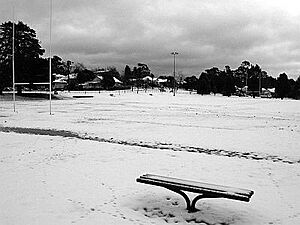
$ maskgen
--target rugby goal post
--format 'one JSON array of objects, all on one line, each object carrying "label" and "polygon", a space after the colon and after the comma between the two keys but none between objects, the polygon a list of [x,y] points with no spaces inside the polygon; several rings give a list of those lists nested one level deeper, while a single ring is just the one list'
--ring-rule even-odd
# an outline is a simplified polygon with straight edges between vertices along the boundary
[{"label": "rugby goal post", "polygon": [[30,82],[16,83],[15,80],[15,56],[14,58],[15,52],[15,7],[13,4],[13,22],[12,49],[12,63],[13,83],[13,105],[14,113],[16,110],[16,106],[15,87],[17,85],[28,85],[30,84],[49,85],[49,110],[50,116],[52,113],[52,105],[51,101],[52,85],[52,77],[51,79],[52,74],[52,70],[51,66],[52,64],[51,60],[52,54],[52,28],[52,0],[48,0],[50,1],[49,26],[49,82],[42,82],[28,83]]}]

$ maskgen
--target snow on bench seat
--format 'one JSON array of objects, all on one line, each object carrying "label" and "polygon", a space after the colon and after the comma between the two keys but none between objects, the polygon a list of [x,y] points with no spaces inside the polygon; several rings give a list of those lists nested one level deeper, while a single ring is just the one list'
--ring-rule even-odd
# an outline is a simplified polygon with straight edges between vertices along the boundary
[{"label": "snow on bench seat", "polygon": [[[202,198],[225,198],[249,202],[251,197],[254,193],[253,191],[245,189],[226,186],[212,184],[181,179],[169,177],[150,174],[146,174],[137,178],[137,182],[159,186],[166,188],[175,192],[182,195],[185,199],[187,203],[187,209],[190,211],[195,211],[195,205],[197,201]],[[193,199],[192,204],[188,197],[183,191],[193,192],[195,193],[199,193],[200,195]]]}]

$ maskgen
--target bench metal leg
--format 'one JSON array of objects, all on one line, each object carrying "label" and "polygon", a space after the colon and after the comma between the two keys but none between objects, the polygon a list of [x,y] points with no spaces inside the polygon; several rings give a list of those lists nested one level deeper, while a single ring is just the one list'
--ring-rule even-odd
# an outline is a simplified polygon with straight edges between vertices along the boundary
[{"label": "bench metal leg", "polygon": [[190,207],[189,212],[194,212],[198,211],[195,206],[197,201],[204,198],[217,198],[219,197],[213,194],[201,194],[197,196],[193,199],[193,200]]},{"label": "bench metal leg", "polygon": [[186,193],[185,193],[182,191],[178,189],[175,189],[167,187],[166,188],[172,191],[181,195],[185,200],[187,205],[187,209],[189,210],[191,205],[190,199],[189,198]]},{"label": "bench metal leg", "polygon": [[205,194],[201,194],[195,197],[192,201],[192,203],[190,200],[187,194],[182,191],[178,189],[167,187],[166,188],[172,191],[181,195],[185,199],[187,206],[187,210],[190,212],[194,212],[198,211],[195,206],[197,201],[203,198],[216,198],[216,196],[215,195]]},{"label": "bench metal leg", "polygon": [[193,199],[193,200],[190,207],[189,212],[194,212],[198,211],[195,206],[197,201],[203,198],[204,198],[206,197],[202,194],[197,196]]}]

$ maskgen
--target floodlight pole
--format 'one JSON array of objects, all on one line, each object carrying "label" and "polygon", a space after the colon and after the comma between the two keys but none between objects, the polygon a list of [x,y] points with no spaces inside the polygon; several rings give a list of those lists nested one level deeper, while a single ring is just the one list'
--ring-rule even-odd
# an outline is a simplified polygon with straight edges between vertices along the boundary
[{"label": "floodlight pole", "polygon": [[52,84],[52,76],[51,78],[52,74],[52,64],[51,60],[52,54],[51,56],[52,52],[50,51],[52,51],[51,47],[52,43],[51,44],[52,40],[51,36],[52,28],[52,0],[50,0],[50,16],[49,20],[50,18],[49,29],[49,108],[50,116],[52,112],[50,111],[52,110],[51,101]]},{"label": "floodlight pole", "polygon": [[14,5],[13,8],[13,22],[12,33],[13,31],[12,38],[12,65],[13,81],[13,106],[14,112],[16,111],[15,96],[15,56],[14,58],[15,52],[15,22],[14,9]]},{"label": "floodlight pole", "polygon": [[170,54],[174,56],[174,71],[173,69],[174,73],[173,76],[174,74],[173,88],[173,96],[175,96],[175,85],[176,87],[175,82],[176,84],[175,77],[175,71],[176,65],[175,67],[176,63],[175,58],[177,54],[178,56],[178,52],[175,51]]},{"label": "floodlight pole", "polygon": [[68,76],[68,83],[67,81],[68,92],[70,92],[70,77],[71,65],[73,62],[69,60],[67,62]]},{"label": "floodlight pole", "polygon": [[260,71],[259,73],[259,98],[261,95],[261,75],[262,75]]},{"label": "floodlight pole", "polygon": [[245,82],[246,90],[246,96],[248,93],[248,73],[246,70],[246,78]]}]

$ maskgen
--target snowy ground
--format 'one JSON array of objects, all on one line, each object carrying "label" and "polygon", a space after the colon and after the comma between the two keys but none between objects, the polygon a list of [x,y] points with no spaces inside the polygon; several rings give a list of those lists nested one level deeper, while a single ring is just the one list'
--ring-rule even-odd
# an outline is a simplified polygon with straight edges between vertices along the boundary
[{"label": "snowy ground", "polygon": [[[181,92],[174,97],[171,93],[160,93],[156,91],[133,93],[116,92],[86,93],[62,93],[65,99],[52,101],[52,109],[53,115],[49,115],[49,102],[44,100],[29,100],[19,99],[16,103],[16,113],[13,112],[13,103],[6,97],[0,97],[0,224],[10,225],[55,224],[179,224],[300,224],[300,143],[300,102],[291,100],[264,99],[212,96],[202,96]],[[182,197],[163,188],[136,183],[135,179],[145,173],[150,173],[250,189],[256,191],[249,203],[225,199],[204,199],[197,203],[198,213],[188,213],[185,209],[185,203]],[[71,98],[75,95],[93,95],[93,98]]]}]

